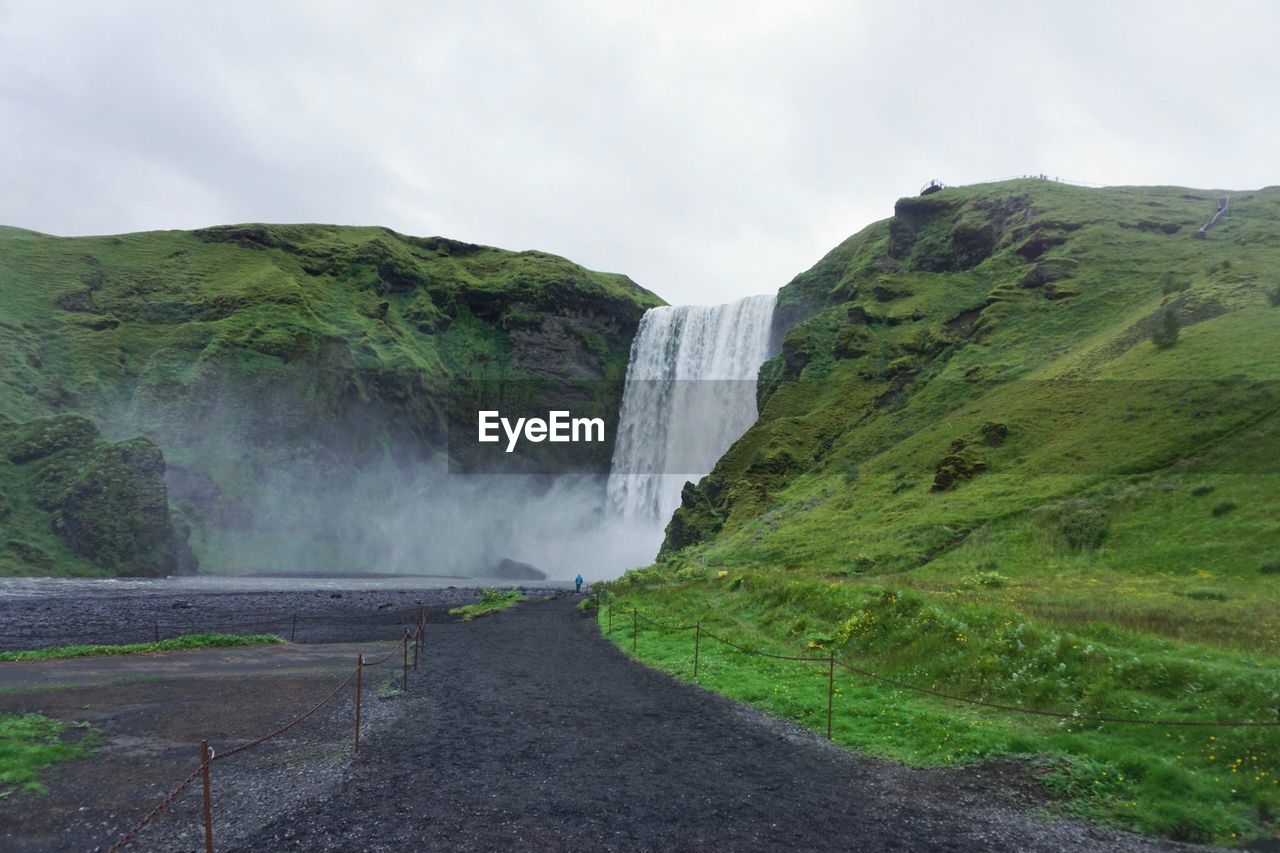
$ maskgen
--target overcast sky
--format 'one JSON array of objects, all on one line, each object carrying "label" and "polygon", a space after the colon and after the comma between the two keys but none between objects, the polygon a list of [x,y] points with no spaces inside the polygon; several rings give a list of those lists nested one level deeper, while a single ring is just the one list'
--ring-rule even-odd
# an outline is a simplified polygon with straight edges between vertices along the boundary
[{"label": "overcast sky", "polygon": [[1280,182],[1280,5],[1272,2],[795,2],[487,3],[51,2],[0,0],[0,222],[67,236],[255,221],[379,224],[418,236],[438,234],[515,249],[542,248],[596,269],[624,272],[673,303],[712,303],[775,289],[932,177],[963,184],[1032,172],[1097,183],[1172,183],[1209,188],[1255,188]]}]

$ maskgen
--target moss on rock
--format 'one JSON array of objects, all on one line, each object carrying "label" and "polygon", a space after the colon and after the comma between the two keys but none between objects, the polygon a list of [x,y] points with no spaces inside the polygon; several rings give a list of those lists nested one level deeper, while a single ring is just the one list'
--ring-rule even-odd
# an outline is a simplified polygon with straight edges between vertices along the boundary
[{"label": "moss on rock", "polygon": [[[76,415],[60,415],[24,423],[0,433],[0,442],[8,446],[7,463],[0,476],[29,496],[31,509],[43,512],[46,528],[67,550],[116,575],[157,576],[194,571],[197,564],[185,537],[189,530],[176,528],[172,520],[164,481],[165,463],[161,449],[144,436],[116,442],[105,440],[90,420]],[[55,565],[47,547],[15,537],[8,547],[33,569],[48,570]],[[29,523],[21,531],[26,538],[43,532]]]}]

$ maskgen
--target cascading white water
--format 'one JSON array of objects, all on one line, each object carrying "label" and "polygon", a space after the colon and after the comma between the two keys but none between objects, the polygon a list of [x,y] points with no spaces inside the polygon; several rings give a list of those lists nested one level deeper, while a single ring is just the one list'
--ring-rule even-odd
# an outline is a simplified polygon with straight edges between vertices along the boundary
[{"label": "cascading white water", "polygon": [[756,381],[759,368],[768,356],[775,295],[764,295],[716,306],[659,307],[645,312],[633,343],[608,484],[608,501],[614,514],[663,524],[678,505],[684,481],[700,479],[757,418]]}]

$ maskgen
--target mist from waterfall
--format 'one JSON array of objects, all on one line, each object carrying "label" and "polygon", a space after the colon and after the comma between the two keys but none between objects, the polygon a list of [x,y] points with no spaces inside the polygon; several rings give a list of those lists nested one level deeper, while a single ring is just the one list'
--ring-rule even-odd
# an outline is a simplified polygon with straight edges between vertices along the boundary
[{"label": "mist from waterfall", "polygon": [[759,368],[769,355],[775,295],[769,294],[715,306],[687,306],[651,308],[643,317],[632,346],[607,492],[612,515],[663,526],[680,503],[682,484],[700,479],[757,418],[756,381]]}]

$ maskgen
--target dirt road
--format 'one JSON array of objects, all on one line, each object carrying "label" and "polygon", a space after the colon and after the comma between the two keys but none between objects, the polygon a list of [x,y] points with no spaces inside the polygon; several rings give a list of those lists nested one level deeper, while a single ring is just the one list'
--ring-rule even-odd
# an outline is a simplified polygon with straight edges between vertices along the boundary
[{"label": "dirt road", "polygon": [[1175,846],[1070,822],[1047,823],[1032,815],[1042,800],[1028,769],[1008,761],[977,768],[920,771],[848,754],[820,739],[636,664],[599,636],[592,620],[577,613],[572,598],[524,604],[505,614],[471,623],[438,626],[428,650],[422,686],[396,707],[398,723],[381,729],[335,787],[278,816],[235,847],[243,851],[398,850],[956,850],[1154,850]]}]

